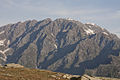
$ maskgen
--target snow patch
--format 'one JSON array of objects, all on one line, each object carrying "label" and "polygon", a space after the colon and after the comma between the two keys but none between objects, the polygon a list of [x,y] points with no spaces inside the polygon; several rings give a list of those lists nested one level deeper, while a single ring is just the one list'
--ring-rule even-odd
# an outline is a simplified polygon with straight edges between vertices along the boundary
[{"label": "snow patch", "polygon": [[1,53],[3,54],[3,51],[1,49],[0,52]]},{"label": "snow patch", "polygon": [[3,59],[1,60],[6,61],[7,57],[5,53],[11,49],[9,48],[5,49],[4,51],[0,50],[0,53],[4,55],[4,59],[3,57],[0,57],[0,59]]},{"label": "snow patch", "polygon": [[89,24],[94,26],[96,24],[92,23],[88,23],[90,22],[87,23],[85,24]]},{"label": "snow patch", "polygon": [[4,33],[6,31],[2,31],[1,30],[0,35]]},{"label": "snow patch", "polygon": [[5,51],[4,49],[4,53],[8,52],[10,49],[11,48],[7,48]]},{"label": "snow patch", "polygon": [[10,43],[10,40],[8,40],[7,45],[11,44]]},{"label": "snow patch", "polygon": [[1,60],[6,61],[7,57],[3,58],[4,57],[0,57],[0,59],[3,59]]},{"label": "snow patch", "polygon": [[11,49],[9,48],[5,49],[4,51],[0,50],[1,53],[4,54]]},{"label": "snow patch", "polygon": [[105,30],[105,28],[100,28],[103,30]]},{"label": "snow patch", "polygon": [[63,30],[63,32],[67,32],[67,30]]},{"label": "snow patch", "polygon": [[90,29],[92,26],[89,26]]},{"label": "snow patch", "polygon": [[57,45],[55,43],[54,45],[57,50]]},{"label": "snow patch", "polygon": [[108,33],[104,32],[102,32],[103,34],[108,35]]},{"label": "snow patch", "polygon": [[4,43],[6,39],[2,40],[0,40],[0,46],[5,46]]},{"label": "snow patch", "polygon": [[67,18],[67,20],[74,20],[71,18]]},{"label": "snow patch", "polygon": [[95,34],[93,30],[89,29],[85,29],[84,31],[88,34]]},{"label": "snow patch", "polygon": [[54,37],[54,34],[52,32],[51,35],[52,36]]}]

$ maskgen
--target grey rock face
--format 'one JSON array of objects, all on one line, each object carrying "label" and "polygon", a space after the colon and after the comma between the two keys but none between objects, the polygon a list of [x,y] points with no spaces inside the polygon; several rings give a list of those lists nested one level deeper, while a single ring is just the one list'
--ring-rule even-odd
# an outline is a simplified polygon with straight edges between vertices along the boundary
[{"label": "grey rock face", "polygon": [[[117,63],[116,60],[117,59],[119,59],[120,47],[120,39],[115,35],[102,28],[95,24],[84,24],[78,21],[73,20],[61,19],[57,19],[53,21],[49,18],[41,21],[32,20],[23,22],[19,22],[14,24],[9,24],[0,28],[0,64],[13,63],[15,63],[20,64],[26,67],[33,68],[46,69],[54,71],[69,73],[74,74],[84,74],[87,69],[87,73],[90,70],[96,71],[101,65],[112,65],[110,64],[120,65],[120,63]],[[115,60],[113,57],[117,58]],[[95,73],[94,75],[98,74],[94,72]],[[120,69],[117,70],[120,71]],[[100,73],[102,72],[97,72]]]}]

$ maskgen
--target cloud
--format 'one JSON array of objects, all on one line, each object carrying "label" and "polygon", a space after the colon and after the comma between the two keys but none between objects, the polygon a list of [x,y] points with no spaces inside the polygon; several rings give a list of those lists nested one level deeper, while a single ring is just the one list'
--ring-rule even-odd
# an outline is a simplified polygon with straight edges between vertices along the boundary
[{"label": "cloud", "polygon": [[[64,18],[68,17],[79,20],[83,22],[93,22],[97,24],[101,25],[109,30],[113,32],[120,30],[120,22],[119,24],[120,18],[120,8],[119,10],[117,6],[110,1],[112,3],[107,4],[103,4],[104,1],[103,0],[98,2],[99,1],[93,0],[90,3],[89,0],[70,0],[0,0],[0,8],[1,6],[0,14],[1,12],[0,19],[1,17],[0,22],[1,22],[0,24],[5,23],[10,23],[12,21],[24,20],[29,19],[37,19],[49,17],[54,18],[62,17]],[[108,3],[108,0],[107,2],[104,3]],[[112,1],[115,2],[116,4],[116,1]]]},{"label": "cloud", "polygon": [[91,9],[84,9],[78,10],[74,10],[70,9],[72,10],[68,9],[64,9],[60,10],[55,10],[55,13],[53,10],[54,13],[51,14],[60,15],[64,15],[62,16],[67,15],[72,16],[73,15],[77,16],[86,15],[90,15],[93,14],[91,15],[95,14],[99,14],[105,12],[105,10],[101,10],[93,9],[89,10]]},{"label": "cloud", "polygon": [[5,8],[11,8],[16,6],[21,2],[16,3],[18,2],[15,2],[19,0],[0,0],[0,7]]}]

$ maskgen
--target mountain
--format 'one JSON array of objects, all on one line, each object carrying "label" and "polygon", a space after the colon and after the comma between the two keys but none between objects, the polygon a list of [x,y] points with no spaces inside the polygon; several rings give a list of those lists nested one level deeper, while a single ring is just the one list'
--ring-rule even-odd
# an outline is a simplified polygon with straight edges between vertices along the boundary
[{"label": "mountain", "polygon": [[33,68],[45,69],[58,72],[68,73],[73,74],[77,74],[81,75],[85,73],[92,75],[98,76],[115,77],[120,77],[120,62],[119,64],[120,58],[120,39],[115,35],[97,25],[92,23],[88,23],[84,24],[78,21],[69,19],[64,19],[60,18],[53,21],[49,18],[39,21],[34,20],[30,20],[23,22],[19,22],[14,24],[10,24],[0,27],[0,63],[3,65],[7,63],[15,63],[20,64],[26,67]]}]

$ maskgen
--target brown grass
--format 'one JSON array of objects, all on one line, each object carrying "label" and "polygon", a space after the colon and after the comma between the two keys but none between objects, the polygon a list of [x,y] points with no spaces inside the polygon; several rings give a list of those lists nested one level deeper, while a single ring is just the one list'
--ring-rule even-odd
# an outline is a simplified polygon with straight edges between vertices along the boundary
[{"label": "brown grass", "polygon": [[[24,68],[9,68],[1,67],[0,70],[0,80],[58,80],[49,76],[50,75],[56,74],[57,73],[45,70],[32,69]],[[66,79],[62,79],[60,80],[64,80]]]},{"label": "brown grass", "polygon": [[[58,74],[58,73],[54,72],[45,70],[34,69],[24,68],[12,68],[0,67],[0,80],[69,80],[67,79],[62,79],[64,78],[60,76],[60,78],[59,76],[56,78],[51,77],[51,75],[55,75]],[[110,78],[100,77],[96,77],[96,80],[98,79],[105,80],[120,80],[120,79]],[[59,73],[61,75],[63,76],[65,74],[63,73]],[[61,79],[57,79],[58,77]],[[80,80],[79,78],[78,80]]]}]

